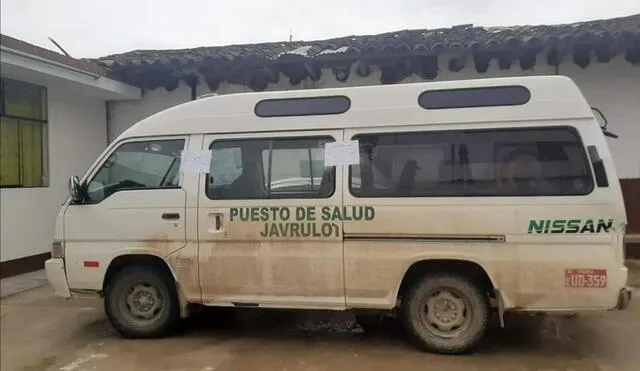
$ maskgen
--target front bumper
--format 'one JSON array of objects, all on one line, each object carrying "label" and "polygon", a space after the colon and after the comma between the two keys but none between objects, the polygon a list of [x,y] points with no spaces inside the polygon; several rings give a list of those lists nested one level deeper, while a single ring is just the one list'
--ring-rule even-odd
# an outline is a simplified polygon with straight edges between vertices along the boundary
[{"label": "front bumper", "polygon": [[64,260],[59,258],[50,258],[45,263],[45,269],[48,281],[52,288],[54,292],[55,296],[66,298],[70,298],[72,296],[68,284],[64,264]]},{"label": "front bumper", "polygon": [[632,291],[634,290],[630,287],[625,287],[620,290],[616,307],[615,309],[619,310],[623,310],[627,309],[631,301],[632,297]]}]

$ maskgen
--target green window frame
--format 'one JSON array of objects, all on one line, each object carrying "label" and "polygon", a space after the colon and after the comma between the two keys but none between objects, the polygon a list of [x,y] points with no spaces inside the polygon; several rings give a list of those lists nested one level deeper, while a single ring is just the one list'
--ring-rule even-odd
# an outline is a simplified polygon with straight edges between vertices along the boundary
[{"label": "green window frame", "polygon": [[45,187],[49,186],[47,94],[45,87],[3,77],[0,81],[0,188],[18,188]]}]

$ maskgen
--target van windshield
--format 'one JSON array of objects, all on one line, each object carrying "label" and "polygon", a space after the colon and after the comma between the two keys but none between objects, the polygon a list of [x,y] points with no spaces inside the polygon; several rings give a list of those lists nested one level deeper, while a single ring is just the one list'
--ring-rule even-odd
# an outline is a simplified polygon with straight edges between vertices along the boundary
[{"label": "van windshield", "polygon": [[141,188],[169,188],[178,186],[180,156],[184,140],[167,140],[165,141],[149,141],[125,143],[110,155],[89,183],[88,194],[88,201],[98,202],[119,190]]}]

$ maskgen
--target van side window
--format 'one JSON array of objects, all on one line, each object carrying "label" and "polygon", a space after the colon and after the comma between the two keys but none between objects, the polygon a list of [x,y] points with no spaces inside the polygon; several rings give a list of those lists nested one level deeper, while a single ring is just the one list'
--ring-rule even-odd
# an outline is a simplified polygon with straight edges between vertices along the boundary
[{"label": "van side window", "polygon": [[212,199],[269,199],[292,198],[329,198],[335,191],[335,167],[324,167],[324,144],[334,140],[329,137],[304,137],[302,138],[282,138],[214,141],[211,146],[212,154],[212,163],[206,189],[207,196]]},{"label": "van side window", "polygon": [[166,140],[131,142],[125,143],[118,147],[104,162],[88,185],[87,194],[87,202],[92,203],[100,202],[114,193],[120,190],[177,188],[179,179],[180,156],[184,146],[184,139]]},{"label": "van side window", "polygon": [[350,167],[350,190],[355,197],[445,197],[468,196],[524,196],[585,195],[593,190],[592,174],[580,138],[575,130],[568,128],[524,128],[519,129],[471,130],[460,131],[363,134],[354,137],[360,144],[361,164]]}]

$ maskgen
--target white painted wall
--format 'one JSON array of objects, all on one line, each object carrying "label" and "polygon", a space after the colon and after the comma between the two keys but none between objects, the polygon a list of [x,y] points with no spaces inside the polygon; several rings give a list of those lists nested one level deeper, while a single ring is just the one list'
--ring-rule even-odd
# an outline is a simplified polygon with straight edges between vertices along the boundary
[{"label": "white painted wall", "polygon": [[567,63],[560,66],[560,73],[569,76],[576,82],[591,105],[601,110],[607,119],[609,130],[620,136],[616,139],[607,139],[620,178],[640,178],[640,65],[632,65],[625,61],[623,57],[619,57],[607,64],[601,63],[592,64],[583,69],[572,63]]},{"label": "white painted wall", "polygon": [[[640,178],[640,101],[640,65],[631,65],[620,56],[607,63],[593,62],[583,70],[569,59],[559,67],[557,73],[572,77],[581,89],[591,105],[601,109],[610,123],[610,130],[620,135],[620,139],[608,139],[617,169],[620,178]],[[135,102],[115,102],[110,108],[110,141],[137,121],[158,111],[189,100],[191,90],[182,83],[179,88],[169,93],[162,87],[145,93],[142,100]],[[473,60],[468,61],[471,65],[459,72],[450,72],[447,67],[447,56],[439,59],[440,70],[436,81],[459,79],[556,74],[556,68],[547,65],[543,57],[539,57],[539,61],[532,70],[521,71],[520,64],[516,60],[509,70],[499,70],[497,61],[493,60],[486,74],[478,74],[473,66]],[[325,70],[317,83],[306,79],[298,86],[291,86],[286,76],[281,75],[278,83],[269,85],[268,90],[307,89],[352,86],[379,85],[381,72],[375,69],[368,78],[360,78],[353,69],[346,84],[337,81],[330,70]],[[243,86],[223,83],[215,93],[222,94],[250,92],[249,88]],[[402,83],[420,82],[424,81],[418,76],[414,75],[404,79]],[[202,83],[197,88],[198,95],[210,92],[206,84]]]},{"label": "white painted wall", "polygon": [[70,175],[81,175],[107,145],[106,121],[106,109],[104,100],[96,98],[88,98],[62,83],[47,85],[49,121],[48,126],[49,162],[50,186],[41,188],[24,188],[0,189],[0,254],[1,262],[50,251],[56,217],[61,204],[67,196],[67,181]]},{"label": "white painted wall", "polygon": [[162,110],[191,100],[191,89],[181,81],[179,87],[170,93],[163,88],[143,92],[143,96],[141,100],[131,101],[125,101],[109,102],[109,141],[113,140],[128,128],[134,123]]}]

